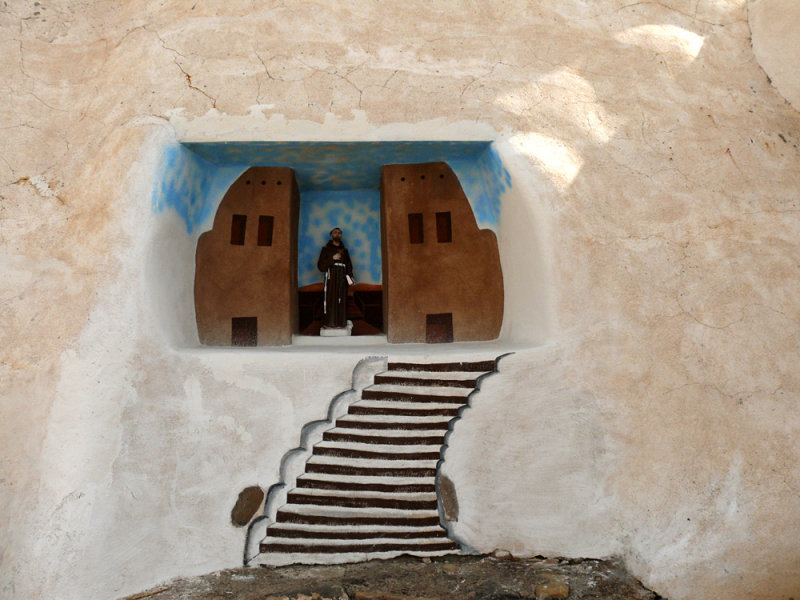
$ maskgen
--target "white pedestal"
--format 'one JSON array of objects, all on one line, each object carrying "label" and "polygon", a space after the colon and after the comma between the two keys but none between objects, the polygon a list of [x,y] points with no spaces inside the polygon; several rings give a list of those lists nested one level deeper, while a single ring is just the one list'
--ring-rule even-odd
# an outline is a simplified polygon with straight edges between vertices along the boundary
[{"label": "white pedestal", "polygon": [[320,332],[320,337],[332,337],[351,336],[351,333],[353,325],[352,321],[348,320],[346,327],[341,328],[337,328],[321,327]]}]

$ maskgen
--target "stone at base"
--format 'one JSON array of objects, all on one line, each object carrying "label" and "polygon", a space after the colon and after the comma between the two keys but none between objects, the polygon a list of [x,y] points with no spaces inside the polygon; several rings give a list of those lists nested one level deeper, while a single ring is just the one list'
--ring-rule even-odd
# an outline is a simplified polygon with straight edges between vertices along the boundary
[{"label": "stone at base", "polygon": [[568,598],[570,590],[568,584],[559,580],[556,580],[535,586],[535,594],[536,600],[563,600]]},{"label": "stone at base", "polygon": [[346,327],[340,328],[324,327],[326,326],[321,327],[320,332],[320,336],[325,337],[350,336],[352,331],[353,325],[352,321],[348,320]]}]

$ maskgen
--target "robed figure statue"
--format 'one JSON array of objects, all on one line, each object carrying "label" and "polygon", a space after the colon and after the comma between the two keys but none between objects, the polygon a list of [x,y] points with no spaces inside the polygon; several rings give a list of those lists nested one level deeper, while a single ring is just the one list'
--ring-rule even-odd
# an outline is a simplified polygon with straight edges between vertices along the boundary
[{"label": "robed figure statue", "polygon": [[351,260],[347,249],[342,242],[342,230],[337,227],[330,231],[331,240],[322,248],[317,265],[319,270],[324,273],[324,283],[323,326],[329,328],[343,328],[347,326],[346,314],[348,285],[353,285],[353,273]]}]

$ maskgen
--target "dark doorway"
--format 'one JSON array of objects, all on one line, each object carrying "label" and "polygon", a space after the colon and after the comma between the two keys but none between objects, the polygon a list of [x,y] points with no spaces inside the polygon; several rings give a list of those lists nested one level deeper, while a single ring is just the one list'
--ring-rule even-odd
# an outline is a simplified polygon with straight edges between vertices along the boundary
[{"label": "dark doorway", "polygon": [[232,327],[231,344],[234,346],[257,346],[257,317],[240,317],[238,318],[232,318]]},{"label": "dark doorway", "polygon": [[452,313],[444,313],[440,314],[430,314],[426,315],[426,343],[449,343],[453,342],[453,334]]}]

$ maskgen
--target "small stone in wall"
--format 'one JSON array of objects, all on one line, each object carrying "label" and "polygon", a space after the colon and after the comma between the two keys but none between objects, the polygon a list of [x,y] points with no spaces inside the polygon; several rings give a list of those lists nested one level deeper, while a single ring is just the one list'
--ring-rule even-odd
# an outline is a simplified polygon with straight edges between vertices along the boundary
[{"label": "small stone in wall", "polygon": [[354,600],[434,600],[433,598],[410,596],[392,593],[380,592],[356,592]]},{"label": "small stone in wall", "polygon": [[553,580],[542,584],[536,585],[535,590],[535,594],[536,600],[563,600],[568,598],[570,592],[570,588],[566,582],[559,580]]},{"label": "small stone in wall", "polygon": [[447,574],[452,575],[457,573],[458,571],[458,566],[450,563],[445,563],[444,565],[443,563],[441,570]]},{"label": "small stone in wall", "polygon": [[289,595],[274,595],[266,596],[263,600],[349,600],[349,597],[343,588],[338,586],[322,588],[319,592],[300,593]]},{"label": "small stone in wall", "polygon": [[244,489],[240,492],[236,503],[231,512],[231,520],[234,526],[241,527],[247,525],[253,517],[263,501],[264,497],[264,492],[259,486],[251,486]]},{"label": "small stone in wall", "polygon": [[449,522],[458,522],[459,509],[455,486],[452,481],[445,475],[440,475],[438,482],[438,489],[445,520]]}]

